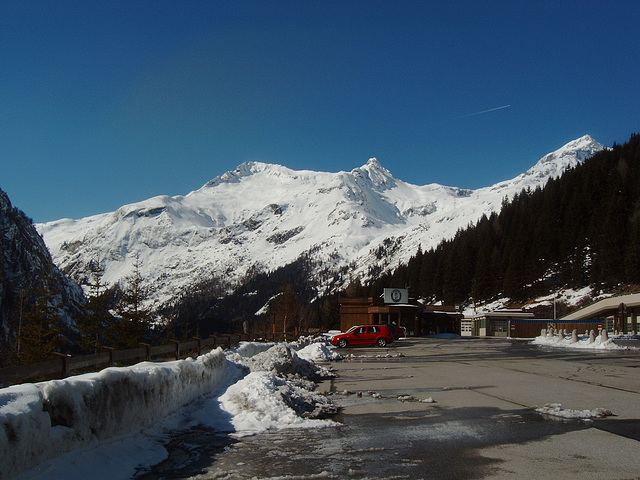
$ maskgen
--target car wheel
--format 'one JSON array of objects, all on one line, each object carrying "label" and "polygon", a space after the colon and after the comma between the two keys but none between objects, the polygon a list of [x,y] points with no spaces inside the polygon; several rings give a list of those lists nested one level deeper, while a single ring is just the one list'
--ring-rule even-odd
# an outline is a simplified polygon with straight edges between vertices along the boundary
[{"label": "car wheel", "polygon": [[339,339],[337,343],[337,346],[341,348],[343,348],[347,346],[347,340],[345,339]]},{"label": "car wheel", "polygon": [[376,345],[379,347],[385,347],[387,344],[387,340],[384,338],[378,338],[376,342]]}]

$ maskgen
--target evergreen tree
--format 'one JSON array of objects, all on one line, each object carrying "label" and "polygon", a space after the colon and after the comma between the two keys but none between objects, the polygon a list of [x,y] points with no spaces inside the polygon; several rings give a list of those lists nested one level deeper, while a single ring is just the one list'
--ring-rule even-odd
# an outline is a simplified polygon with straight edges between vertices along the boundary
[{"label": "evergreen tree", "polygon": [[436,279],[436,255],[434,251],[430,250],[422,255],[422,259],[420,267],[420,276],[418,285],[418,295],[423,298],[430,298],[436,294],[436,290],[435,285],[439,283]]},{"label": "evergreen tree", "polygon": [[58,297],[60,293],[54,286],[54,281],[51,271],[53,265],[48,265],[45,270],[32,293],[33,302],[25,308],[18,338],[18,363],[27,364],[47,360],[53,352],[58,351],[65,341],[61,324]]},{"label": "evergreen tree", "polygon": [[149,340],[149,335],[151,331],[151,312],[144,304],[149,294],[143,286],[143,279],[140,272],[140,266],[139,255],[137,255],[134,265],[134,273],[126,279],[125,285],[120,287],[119,292],[119,300],[116,305],[115,311],[119,319],[113,332],[109,336],[111,345],[117,348],[132,348],[138,346],[139,343]]},{"label": "evergreen tree", "polygon": [[361,297],[365,295],[363,286],[362,285],[360,279],[357,277],[349,283],[345,290],[345,296],[353,298],[357,297]]},{"label": "evergreen tree", "polygon": [[321,300],[320,311],[320,324],[317,326],[327,329],[340,329],[340,314],[339,295],[330,295]]},{"label": "evergreen tree", "polygon": [[80,332],[79,346],[86,352],[96,353],[100,350],[101,346],[108,346],[106,336],[108,331],[114,329],[114,320],[112,316],[109,312],[109,302],[110,296],[102,280],[104,268],[97,258],[89,262],[88,266],[87,284],[89,288],[88,301],[78,324],[78,328]]},{"label": "evergreen tree", "polygon": [[292,284],[286,284],[282,289],[280,293],[273,303],[271,315],[272,315],[278,332],[282,328],[284,332],[291,331],[300,327],[300,308],[295,291]]},{"label": "evergreen tree", "polygon": [[597,289],[610,289],[624,283],[640,283],[640,181],[640,135],[634,133],[628,143],[597,153],[592,159],[566,171],[562,177],[550,180],[545,187],[521,191],[511,199],[504,198],[500,213],[483,218],[474,226],[458,233],[453,240],[444,241],[426,253],[418,252],[414,258],[420,258],[419,274],[412,263],[398,268],[394,278],[404,280],[407,285],[417,285],[417,291],[421,297],[432,301],[443,300],[449,304],[473,296],[477,301],[501,294],[521,300],[544,293],[560,285],[576,288],[590,284]]},{"label": "evergreen tree", "polygon": [[636,284],[640,283],[640,202],[637,203],[629,225],[629,236],[626,250],[624,263],[625,269],[625,283]]}]

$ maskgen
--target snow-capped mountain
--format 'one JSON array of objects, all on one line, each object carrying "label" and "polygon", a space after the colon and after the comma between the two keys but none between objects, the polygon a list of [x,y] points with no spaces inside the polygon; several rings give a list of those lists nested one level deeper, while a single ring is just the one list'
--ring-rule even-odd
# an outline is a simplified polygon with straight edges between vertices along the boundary
[{"label": "snow-capped mountain", "polygon": [[[429,249],[486,214],[499,209],[503,200],[528,187],[535,188],[606,147],[587,135],[544,157],[528,171],[511,180],[474,191],[434,184],[418,186],[397,179],[374,158],[350,172],[295,171],[282,166],[255,162],[242,164],[234,171],[225,173],[185,196],[160,196],[122,207],[116,211],[76,220],[66,219],[38,225],[56,263],[65,273],[78,280],[85,274],[88,261],[99,259],[105,268],[104,282],[113,284],[132,274],[137,260],[142,275],[153,292],[153,301],[159,307],[199,282],[215,277],[225,280],[232,289],[249,271],[270,271],[294,261],[302,255],[310,257],[315,263],[319,293],[340,286],[356,277],[366,279],[371,267],[387,269],[407,260],[418,248]],[[349,265],[349,278],[336,278],[334,273]]]}]

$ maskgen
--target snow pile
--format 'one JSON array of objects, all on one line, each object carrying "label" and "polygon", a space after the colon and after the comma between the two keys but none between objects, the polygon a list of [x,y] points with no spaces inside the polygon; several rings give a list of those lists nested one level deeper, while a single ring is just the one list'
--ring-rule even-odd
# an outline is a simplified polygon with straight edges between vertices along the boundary
[{"label": "snow pile", "polygon": [[537,408],[536,411],[540,413],[557,417],[573,419],[582,419],[586,420],[596,418],[602,418],[613,415],[611,411],[603,408],[597,408],[593,410],[583,410],[563,409],[561,404],[557,403],[550,403],[541,408]]},{"label": "snow pile", "polygon": [[128,433],[156,423],[203,394],[215,392],[231,378],[240,378],[243,374],[238,365],[228,362],[221,348],[196,358],[158,364],[146,362],[127,368],[108,368],[100,372],[34,384],[19,385],[0,390],[0,444],[2,453],[3,477],[7,478],[21,471],[67,451],[86,446],[93,442]]},{"label": "snow pile", "polygon": [[[336,353],[323,337],[302,337],[298,341],[288,344],[265,343],[251,342],[241,342],[236,348],[227,351],[227,358],[260,370],[281,369],[286,365],[294,369],[301,368],[304,375],[309,366],[304,362],[326,362],[342,360],[342,355]],[[266,355],[259,355],[266,352],[278,344],[276,351],[280,351],[280,355],[273,355],[273,351]],[[283,359],[285,364],[278,367],[274,363],[282,363]],[[313,369],[321,371],[319,367],[313,365]],[[256,365],[260,362],[266,362],[266,365]],[[322,370],[321,376],[327,374]],[[300,362],[295,356],[304,361]]]},{"label": "snow pile", "polygon": [[297,354],[300,358],[313,362],[321,362],[342,360],[343,356],[336,352],[324,343],[313,343],[298,351]]},{"label": "snow pile", "polygon": [[304,383],[297,384],[285,380],[270,372],[252,372],[246,377],[232,386],[219,398],[222,408],[233,415],[231,421],[236,431],[236,436],[244,436],[271,429],[278,429],[296,427],[307,428],[330,425],[326,421],[318,420],[336,412],[336,408],[323,396],[312,393]]},{"label": "snow pile", "polygon": [[384,358],[388,359],[393,358],[401,358],[405,356],[402,352],[397,353],[393,353],[375,354],[368,355],[370,354],[365,354],[357,355],[352,353],[348,354],[343,358],[350,359],[377,359]]},{"label": "snow pile", "polygon": [[232,354],[236,354],[242,358],[247,358],[251,357],[255,355],[266,351],[275,345],[275,343],[271,343],[247,342],[240,342],[235,348],[227,351],[227,358]]},{"label": "snow pile", "polygon": [[[336,412],[335,406],[323,396],[314,393],[315,383],[311,380],[334,376],[328,370],[315,364],[313,358],[326,361],[333,353],[323,344],[308,339],[296,344],[277,343],[265,351],[253,350],[259,352],[249,358],[243,357],[238,360],[251,369],[251,373],[228,389],[219,399],[221,408],[232,415],[231,422],[238,436],[249,435],[265,430],[298,427],[305,428],[329,425],[329,423],[318,420]],[[297,353],[293,348],[305,343],[310,343]],[[252,347],[244,346],[243,351],[249,351]]]},{"label": "snow pile", "polygon": [[411,395],[401,395],[396,398],[401,402],[408,402],[429,403],[436,403],[434,399],[431,397],[429,397],[425,399],[420,399],[415,397]]},{"label": "snow pile", "polygon": [[[168,432],[200,424],[226,431],[235,430],[240,436],[272,428],[307,427],[332,424],[320,419],[336,412],[335,408],[324,396],[314,393],[315,384],[312,380],[332,375],[328,370],[298,356],[293,348],[286,344],[243,344],[225,353],[219,348],[197,358],[163,363],[144,362],[131,367],[108,368],[100,372],[34,384],[18,385],[0,390],[0,479],[10,478],[65,453],[65,460],[47,462],[47,467],[27,473],[25,478],[86,478],[82,473],[69,474],[70,464],[76,473],[84,470],[77,466],[101,458],[106,476],[113,471],[113,462],[118,462],[118,467],[132,470],[119,478],[130,478],[141,460],[137,452],[128,459],[109,453],[135,436],[138,445],[157,445],[148,448],[155,463],[159,462],[157,450],[165,451],[159,446]],[[322,349],[322,344],[311,344],[307,350]]]},{"label": "snow pile", "polygon": [[325,370],[309,361],[299,357],[295,351],[289,345],[282,343],[278,343],[265,352],[259,353],[247,359],[243,359],[243,363],[249,367],[252,372],[272,372],[276,375],[281,377],[294,376],[300,376],[308,378],[321,378],[326,376]]},{"label": "snow pile", "polygon": [[599,335],[591,334],[590,335],[584,334],[578,335],[549,332],[539,336],[532,340],[531,344],[535,345],[546,346],[561,348],[588,349],[606,350],[627,349],[630,347],[621,346],[614,343],[613,338],[608,338],[606,332]]}]

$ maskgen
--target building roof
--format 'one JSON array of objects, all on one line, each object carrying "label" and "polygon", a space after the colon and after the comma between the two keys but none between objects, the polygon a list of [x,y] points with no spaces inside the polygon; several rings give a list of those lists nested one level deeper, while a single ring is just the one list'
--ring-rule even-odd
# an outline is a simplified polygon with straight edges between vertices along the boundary
[{"label": "building roof", "polygon": [[640,293],[615,296],[603,299],[576,311],[562,317],[560,318],[563,320],[574,320],[612,316],[619,309],[619,305],[623,303],[629,308],[640,307]]}]

